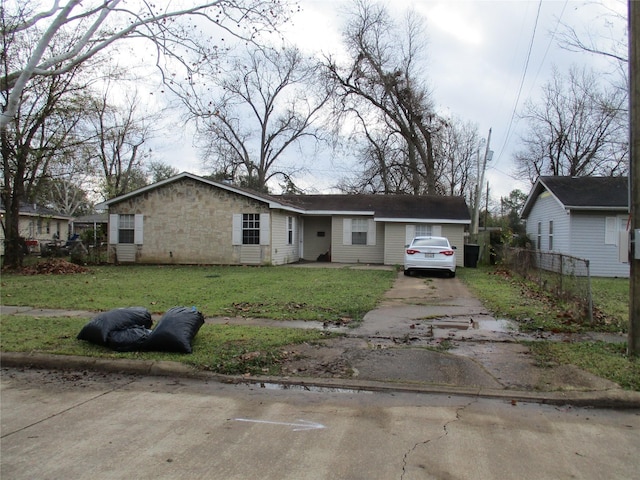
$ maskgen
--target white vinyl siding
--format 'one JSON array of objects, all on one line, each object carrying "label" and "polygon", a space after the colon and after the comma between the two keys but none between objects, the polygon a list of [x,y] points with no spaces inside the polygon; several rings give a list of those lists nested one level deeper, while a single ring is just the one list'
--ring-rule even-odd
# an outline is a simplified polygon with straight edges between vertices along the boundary
[{"label": "white vinyl siding", "polygon": [[[533,245],[533,247],[542,251],[547,251],[551,250],[559,252],[569,253],[571,249],[569,241],[569,234],[571,226],[570,217],[564,208],[559,204],[555,198],[549,195],[540,195],[532,208],[526,223],[527,234]],[[549,243],[550,238],[549,231],[550,222],[552,222],[553,233],[552,248],[550,248]]]},{"label": "white vinyl siding", "polygon": [[[622,261],[618,245],[621,232],[626,230],[626,217],[606,217],[598,213],[573,213],[571,225],[571,242],[572,248],[571,255],[581,258],[589,259],[591,276],[614,277],[629,277],[629,264]],[[614,218],[617,229],[615,234],[616,240],[615,244],[609,244],[605,243],[608,228],[614,230],[613,221],[607,221],[607,218]]]},{"label": "white vinyl siding", "polygon": [[299,249],[300,249],[299,219],[295,216],[289,215],[285,212],[274,210],[271,217],[271,238],[272,242],[271,249],[272,253],[271,256],[273,265],[281,265],[295,262],[300,259]]},{"label": "white vinyl siding", "polygon": [[362,245],[375,246],[377,237],[376,230],[376,223],[373,219],[357,218],[343,218],[343,234],[342,241],[343,245]]},{"label": "white vinyl siding", "polygon": [[367,245],[352,245],[351,238],[352,218],[335,216],[332,220],[331,236],[332,234],[331,249],[332,262],[343,263],[363,263],[382,264],[384,260],[384,243],[378,239],[384,239],[384,223],[380,222],[376,222],[371,218],[367,218]]},{"label": "white vinyl siding", "polygon": [[[621,254],[619,245],[620,231],[626,228],[626,216],[616,216],[609,214],[597,212],[580,212],[572,211],[570,215],[552,196],[543,194],[538,197],[527,218],[527,233],[530,240],[536,241],[538,236],[537,227],[541,223],[541,245],[535,245],[543,251],[547,251],[550,237],[552,240],[552,251],[590,260],[590,272],[592,276],[615,277],[629,277],[629,264],[620,261]],[[552,237],[548,234],[550,221],[553,229]]]}]

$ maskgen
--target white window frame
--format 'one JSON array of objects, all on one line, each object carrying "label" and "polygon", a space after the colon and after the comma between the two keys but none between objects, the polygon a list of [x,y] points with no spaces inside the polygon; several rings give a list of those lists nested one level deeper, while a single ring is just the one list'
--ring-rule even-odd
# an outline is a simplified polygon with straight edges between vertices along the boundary
[{"label": "white window frame", "polygon": [[[119,238],[120,222],[120,214],[109,214],[109,244],[120,244]],[[141,214],[134,214],[134,239],[133,244],[139,245],[143,245],[143,230],[144,216]]]},{"label": "white window frame", "polygon": [[[343,245],[375,246],[377,241],[376,234],[376,224],[374,220],[370,218],[369,219],[363,218],[343,218]],[[354,245],[353,240],[353,232],[366,232],[366,240],[364,244],[359,243]],[[353,230],[354,221],[358,221],[360,230]],[[366,230],[364,230],[365,224],[361,221],[366,221]]]},{"label": "white window frame", "polygon": [[[243,214],[241,213],[237,213],[232,215],[232,245],[236,246],[240,246],[244,245],[249,246],[257,244],[243,244]],[[259,243],[256,245],[270,245],[270,215],[269,213],[255,214],[259,215]],[[250,213],[256,213],[252,212],[247,212]]]},{"label": "white window frame", "polygon": [[604,245],[613,245],[617,246],[619,238],[619,224],[618,217],[605,217],[605,234]]},{"label": "white window frame", "polygon": [[287,215],[286,220],[287,245],[293,245],[295,241],[295,224],[294,217],[292,216],[288,216]]}]

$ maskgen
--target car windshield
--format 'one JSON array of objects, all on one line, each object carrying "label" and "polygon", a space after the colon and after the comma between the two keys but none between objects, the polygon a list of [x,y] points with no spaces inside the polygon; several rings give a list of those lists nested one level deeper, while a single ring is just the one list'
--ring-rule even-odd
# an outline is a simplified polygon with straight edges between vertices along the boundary
[{"label": "car windshield", "polygon": [[444,238],[416,238],[411,246],[425,246],[444,247],[448,247],[448,241]]}]

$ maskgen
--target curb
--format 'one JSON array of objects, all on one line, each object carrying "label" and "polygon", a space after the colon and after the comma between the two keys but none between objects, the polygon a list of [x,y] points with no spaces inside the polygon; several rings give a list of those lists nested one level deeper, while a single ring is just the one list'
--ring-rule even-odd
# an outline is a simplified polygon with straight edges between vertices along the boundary
[{"label": "curb", "polygon": [[283,389],[318,390],[350,390],[366,392],[388,392],[466,396],[478,398],[497,399],[513,402],[527,402],[554,405],[571,405],[579,407],[630,409],[640,408],[640,392],[617,389],[594,391],[540,391],[504,390],[434,384],[372,381],[338,378],[320,378],[306,377],[302,378],[263,376],[234,376],[202,371],[178,362],[119,359],[109,359],[78,356],[7,352],[1,352],[0,357],[1,367],[38,368],[57,370],[80,370],[85,369],[113,373],[124,373],[155,376],[171,376],[216,381],[229,384],[254,384],[266,389],[268,385]]}]

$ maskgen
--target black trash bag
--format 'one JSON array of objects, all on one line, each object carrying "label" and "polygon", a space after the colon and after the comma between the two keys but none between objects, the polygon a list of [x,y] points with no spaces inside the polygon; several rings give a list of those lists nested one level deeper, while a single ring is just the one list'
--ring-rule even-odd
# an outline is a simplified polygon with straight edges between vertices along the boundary
[{"label": "black trash bag", "polygon": [[133,326],[131,327],[110,332],[108,338],[108,346],[115,351],[124,352],[130,352],[140,350],[153,330],[148,329],[143,326]]},{"label": "black trash bag", "polygon": [[92,343],[104,346],[108,346],[108,340],[109,334],[115,331],[127,329],[133,327],[139,327],[150,328],[152,324],[152,320],[150,312],[145,307],[130,307],[126,308],[120,308],[101,313],[96,316],[85,325],[78,334],[77,339],[88,341]]},{"label": "black trash bag", "polygon": [[165,313],[142,346],[142,349],[150,351],[162,351],[184,353],[192,353],[192,343],[195,336],[204,322],[204,315],[194,307],[175,307],[170,309]]}]

